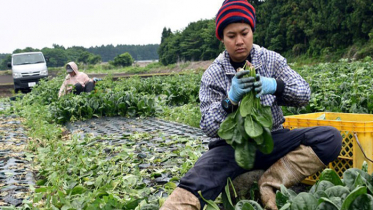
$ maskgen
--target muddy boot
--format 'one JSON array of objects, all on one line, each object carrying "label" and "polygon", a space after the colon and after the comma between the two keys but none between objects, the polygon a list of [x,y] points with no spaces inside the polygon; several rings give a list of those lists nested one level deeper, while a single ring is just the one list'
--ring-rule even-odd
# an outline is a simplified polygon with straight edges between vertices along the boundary
[{"label": "muddy boot", "polygon": [[182,188],[177,187],[171,194],[164,203],[160,209],[161,210],[200,210],[200,204],[199,200],[195,195],[188,191]]},{"label": "muddy boot", "polygon": [[[233,185],[239,199],[246,198],[244,199],[249,199],[250,195],[250,190],[255,182],[257,183],[260,178],[264,172],[263,170],[253,170],[240,175],[233,180]],[[234,200],[235,198],[233,197],[234,195],[235,194],[231,193],[231,199]]]},{"label": "muddy boot", "polygon": [[295,184],[300,182],[307,177],[317,172],[325,167],[323,163],[315,153],[311,147],[300,145],[300,146],[286,155],[275,163],[268,169],[265,172],[262,176],[259,181],[259,188],[263,205],[265,205],[265,209],[277,210],[275,191],[280,188],[281,183],[288,188]]}]

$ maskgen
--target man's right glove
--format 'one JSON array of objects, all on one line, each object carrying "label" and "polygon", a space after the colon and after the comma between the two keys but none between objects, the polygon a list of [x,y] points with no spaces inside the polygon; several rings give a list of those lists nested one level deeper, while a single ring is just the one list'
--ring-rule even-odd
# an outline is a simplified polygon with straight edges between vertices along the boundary
[{"label": "man's right glove", "polygon": [[234,76],[232,80],[232,84],[230,89],[228,93],[228,97],[233,103],[238,104],[238,102],[242,99],[244,95],[250,92],[254,86],[255,78],[253,77],[242,77],[245,75],[251,72],[249,71],[243,70],[245,71],[240,71]]}]

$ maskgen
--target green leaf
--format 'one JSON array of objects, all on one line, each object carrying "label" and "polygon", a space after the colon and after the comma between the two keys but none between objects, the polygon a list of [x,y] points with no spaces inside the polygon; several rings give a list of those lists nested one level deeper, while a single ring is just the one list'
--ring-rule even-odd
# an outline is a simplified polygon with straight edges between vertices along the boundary
[{"label": "green leaf", "polygon": [[254,109],[253,102],[254,104],[254,92],[252,91],[250,92],[244,96],[239,107],[240,116],[245,117],[252,114]]},{"label": "green leaf", "polygon": [[289,199],[288,197],[279,191],[277,191],[276,196],[276,204],[279,209],[281,208],[287,204]]},{"label": "green leaf", "polygon": [[140,210],[159,210],[159,206],[154,204],[146,204],[142,206],[141,206]]},{"label": "green leaf", "polygon": [[362,167],[362,171],[366,172],[367,174],[368,170],[368,165],[366,161],[364,161]]},{"label": "green leaf", "polygon": [[343,199],[343,200],[348,196],[350,192],[347,187],[342,186],[338,185],[339,186],[335,186],[330,188],[325,191],[326,195],[329,197],[339,197]]},{"label": "green leaf", "polygon": [[355,188],[360,186],[364,186],[366,182],[366,180],[360,175],[362,174],[358,174],[355,180],[354,185]]},{"label": "green leaf", "polygon": [[350,204],[349,209],[355,210],[353,209],[366,210],[373,210],[373,196],[368,194],[364,194],[359,196]]},{"label": "green leaf", "polygon": [[36,193],[43,192],[47,192],[47,189],[49,188],[45,187],[39,187],[41,188],[36,188],[35,191]]},{"label": "green leaf", "polygon": [[342,205],[341,210],[347,210],[351,207],[350,206],[355,199],[359,196],[362,195],[367,194],[367,188],[362,186],[357,188],[349,194],[344,201]]},{"label": "green leaf", "polygon": [[323,114],[321,115],[315,119],[319,120],[325,120],[325,114]]},{"label": "green leaf", "polygon": [[244,140],[242,143],[242,144],[236,146],[235,149],[235,159],[238,165],[243,168],[248,170],[252,168],[254,164],[256,148],[253,143],[248,141],[249,140]]},{"label": "green leaf", "polygon": [[271,129],[272,127],[273,122],[272,121],[272,116],[271,107],[267,106],[260,106],[256,109],[255,109],[252,115],[254,119],[264,127],[269,128]]},{"label": "green leaf", "polygon": [[235,120],[235,116],[236,112],[228,115],[226,119],[222,122],[218,131],[218,134],[220,138],[227,140],[229,140],[233,138],[234,131],[237,124]]},{"label": "green leaf", "polygon": [[292,203],[292,201],[297,195],[293,190],[289,189],[287,189],[282,183],[280,186],[280,192],[290,200],[288,201],[291,201]]},{"label": "green leaf", "polygon": [[41,179],[39,180],[35,183],[39,186],[40,186],[44,185],[47,181],[47,179]]},{"label": "green leaf", "polygon": [[252,139],[254,140],[254,141],[257,145],[258,146],[262,145],[264,143],[264,139],[263,135],[261,135]]},{"label": "green leaf", "polygon": [[235,207],[235,210],[256,210],[248,200],[242,200],[238,202]]},{"label": "green leaf", "polygon": [[319,191],[325,191],[330,188],[334,186],[334,184],[329,181],[323,180],[319,182],[318,181],[316,188],[316,192]]},{"label": "green leaf", "polygon": [[202,195],[201,191],[198,191],[198,193],[202,199],[206,202],[206,205],[205,210],[211,210],[209,209],[214,210],[220,210],[220,209],[214,201],[210,200],[206,200]]},{"label": "green leaf", "polygon": [[247,134],[245,130],[244,123],[244,119],[246,118],[243,118],[240,114],[236,114],[236,118],[237,126],[240,132],[242,137],[244,140],[248,140],[250,138]]},{"label": "green leaf", "polygon": [[319,199],[318,204],[318,208],[316,209],[325,210],[339,210],[340,208],[335,202],[330,199],[326,198],[327,197],[323,197]]},{"label": "green leaf", "polygon": [[258,150],[263,153],[265,154],[269,154],[273,151],[274,145],[273,139],[271,133],[271,131],[267,128],[265,128],[264,127],[262,136],[264,141],[262,144],[258,145],[257,146]]},{"label": "green leaf", "polygon": [[373,177],[371,176],[367,173],[362,170],[355,168],[352,168],[348,169],[344,172],[343,177],[344,182],[349,189],[352,190],[356,188],[356,186],[360,186],[362,185],[367,186],[370,192],[373,192],[373,187],[371,183],[373,182]]},{"label": "green leaf", "polygon": [[339,177],[339,175],[333,170],[328,168],[324,170],[323,170],[321,174],[319,179],[320,181],[323,180],[329,181],[335,185],[343,185],[343,183]]},{"label": "green leaf", "polygon": [[263,210],[263,209],[260,205],[260,204],[255,201],[251,200],[249,200],[248,203],[252,206],[254,210]]},{"label": "green leaf", "polygon": [[253,120],[253,118],[249,115],[245,118],[245,122],[244,124],[246,133],[252,138],[255,138],[263,134],[263,129],[261,125]]},{"label": "green leaf", "polygon": [[280,210],[286,210],[291,208],[291,203],[286,203],[285,205],[280,208]]},{"label": "green leaf", "polygon": [[139,204],[142,200],[143,199],[133,199],[129,201],[125,204],[124,208],[125,206],[125,209],[135,209]]},{"label": "green leaf", "polygon": [[[238,144],[240,144],[244,141],[245,141],[242,136],[239,128],[237,128],[241,125],[237,125],[235,129],[234,128],[234,132],[232,138],[232,142],[234,142]],[[227,143],[229,144],[229,142],[227,139]],[[247,142],[247,139],[246,140]]]},{"label": "green leaf", "polygon": [[86,192],[87,189],[84,187],[80,185],[79,185],[77,186],[76,186],[72,189],[71,194],[71,195],[84,194],[82,193]]},{"label": "green leaf", "polygon": [[322,197],[326,197],[327,199],[328,195],[323,191],[318,191],[313,193],[309,192],[312,194],[313,194],[313,195],[316,199],[320,199]]},{"label": "green leaf", "polygon": [[235,199],[237,197],[236,190],[235,192],[234,186],[230,178],[228,176],[226,187],[225,185],[225,189],[222,193],[222,200],[224,208],[224,209],[229,210],[234,210],[234,206],[232,201],[231,198],[230,187],[230,185],[233,190],[234,196]]},{"label": "green leaf", "polygon": [[313,210],[317,208],[318,203],[315,197],[311,194],[304,192],[302,192],[299,194],[293,199],[291,207],[292,210]]}]

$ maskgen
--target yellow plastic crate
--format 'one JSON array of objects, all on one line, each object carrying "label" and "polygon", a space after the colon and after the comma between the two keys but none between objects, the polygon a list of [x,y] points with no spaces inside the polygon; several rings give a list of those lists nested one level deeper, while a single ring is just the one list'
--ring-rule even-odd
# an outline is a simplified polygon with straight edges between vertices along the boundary
[{"label": "yellow plastic crate", "polygon": [[[342,147],[340,154],[337,159],[329,164],[328,167],[336,171],[339,176],[343,179],[343,172],[350,168],[361,168],[364,161],[366,161],[368,165],[368,173],[373,173],[373,163],[366,159],[373,159],[373,114],[358,114],[344,113],[322,112],[318,112],[316,113],[306,114],[286,116],[286,120],[283,127],[291,129],[318,126],[332,126],[339,130],[343,138]],[[302,182],[304,183],[313,185],[317,180],[321,172],[321,171],[309,177]],[[357,138],[361,145],[367,158],[364,155],[359,146],[356,140]]]}]

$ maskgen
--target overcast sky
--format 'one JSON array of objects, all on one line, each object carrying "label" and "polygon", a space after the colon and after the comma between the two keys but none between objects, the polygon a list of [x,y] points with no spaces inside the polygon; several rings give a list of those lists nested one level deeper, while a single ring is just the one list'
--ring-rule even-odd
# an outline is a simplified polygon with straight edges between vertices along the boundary
[{"label": "overcast sky", "polygon": [[202,19],[209,19],[214,18],[221,5],[224,0],[32,0],[1,0],[0,7],[0,27],[1,31],[0,46],[0,53],[11,53],[16,49],[22,49],[29,47],[41,49],[45,47],[52,48],[53,43],[67,47],[76,46],[91,47],[111,44],[115,45],[122,44],[159,44],[161,39],[161,34],[164,27],[170,28],[172,31],[183,30],[190,22],[194,22]]}]

